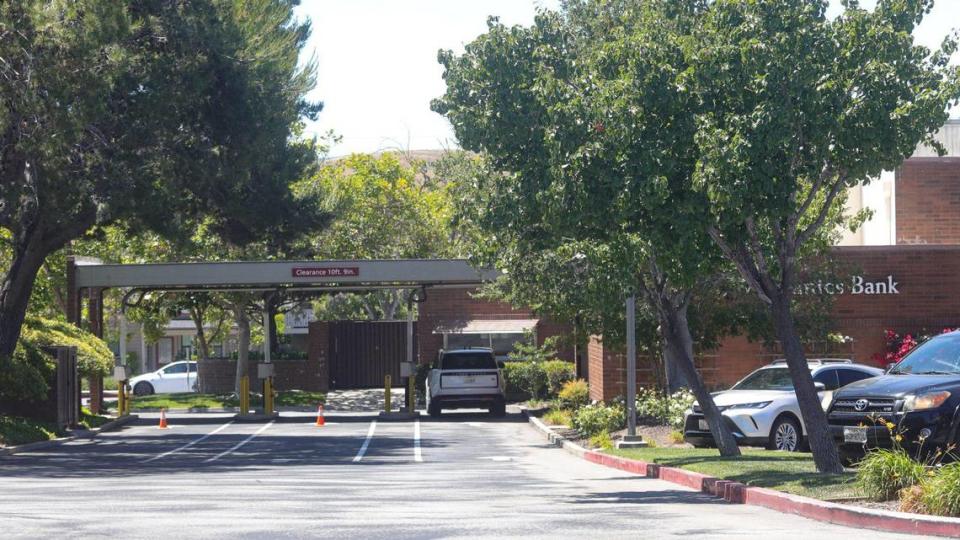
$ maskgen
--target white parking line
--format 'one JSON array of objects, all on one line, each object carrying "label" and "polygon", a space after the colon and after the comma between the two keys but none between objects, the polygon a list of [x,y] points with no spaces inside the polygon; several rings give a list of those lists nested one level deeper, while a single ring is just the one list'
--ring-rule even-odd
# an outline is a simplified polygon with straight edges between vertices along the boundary
[{"label": "white parking line", "polygon": [[204,435],[188,443],[169,451],[150,458],[143,461],[145,463],[153,461],[176,453],[186,449],[200,442],[221,431],[232,424],[234,422],[232,421],[220,426],[211,432]]},{"label": "white parking line", "polygon": [[414,439],[414,456],[415,462],[422,462],[421,443],[420,422],[419,418],[415,420]]},{"label": "white parking line", "polygon": [[243,440],[229,449],[215,456],[204,461],[204,463],[212,462],[235,451],[253,439],[274,424],[274,421],[271,421]]},{"label": "white parking line", "polygon": [[375,419],[371,423],[365,440],[358,452],[356,456],[353,458],[353,462],[357,462],[361,461],[366,452],[372,438],[374,434],[377,422]]}]

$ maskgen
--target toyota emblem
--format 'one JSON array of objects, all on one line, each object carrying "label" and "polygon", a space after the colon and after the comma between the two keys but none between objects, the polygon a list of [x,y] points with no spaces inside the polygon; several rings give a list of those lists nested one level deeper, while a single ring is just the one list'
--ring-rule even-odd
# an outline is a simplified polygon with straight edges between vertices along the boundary
[{"label": "toyota emblem", "polygon": [[860,399],[855,402],[854,407],[856,411],[860,411],[861,412],[867,409],[869,405],[869,401],[866,399]]}]

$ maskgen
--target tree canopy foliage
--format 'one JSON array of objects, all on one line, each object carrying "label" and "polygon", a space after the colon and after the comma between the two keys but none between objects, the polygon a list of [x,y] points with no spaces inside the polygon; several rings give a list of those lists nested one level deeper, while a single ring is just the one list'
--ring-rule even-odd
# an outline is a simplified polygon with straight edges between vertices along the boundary
[{"label": "tree canopy foliage", "polygon": [[850,1],[841,17],[827,19],[825,1],[739,0],[569,0],[560,12],[541,11],[532,27],[505,27],[492,18],[487,32],[468,45],[462,55],[441,51],[448,91],[433,107],[450,119],[463,146],[488,154],[494,172],[478,188],[493,193],[473,218],[488,235],[489,256],[509,269],[528,267],[537,252],[556,269],[568,266],[558,255],[577,256],[569,247],[585,241],[594,253],[607,245],[622,257],[612,265],[648,297],[667,347],[677,356],[691,356],[687,311],[693,296],[728,263],[770,308],[769,317],[785,350],[819,469],[832,472],[840,468],[800,345],[792,296],[802,258],[828,246],[837,227],[847,221],[841,210],[847,189],[896,166],[943,124],[949,103],[957,97],[957,70],[947,64],[956,44],[948,39],[939,52],[914,45],[911,33],[933,3],[928,0],[880,0],[872,11]]},{"label": "tree canopy foliage", "polygon": [[[356,154],[328,163],[313,176],[297,184],[296,192],[304,196],[315,194],[323,199],[323,206],[333,217],[329,227],[311,234],[307,240],[321,259],[406,259],[455,257],[460,254],[461,244],[451,228],[453,210],[452,195],[459,184],[459,178],[451,170],[460,160],[470,159],[460,153],[451,153],[432,163],[408,157],[398,152],[388,152],[380,154]],[[394,319],[404,315],[407,293],[395,290],[382,290],[363,294],[337,294],[317,301],[317,315],[323,319]]]},{"label": "tree canopy foliage", "polygon": [[321,106],[304,98],[314,83],[314,64],[298,65],[300,51],[309,34],[309,25],[293,18],[294,0],[215,1],[182,3],[18,0],[0,5],[0,174],[0,226],[10,232],[12,259],[0,285],[0,358],[13,352],[36,276],[46,257],[96,226],[122,221],[130,231],[153,230],[166,236],[190,235],[200,215],[209,227],[228,242],[242,244],[306,225],[277,217],[298,204],[286,186],[316,159],[311,146],[291,142],[302,119],[315,117]]}]

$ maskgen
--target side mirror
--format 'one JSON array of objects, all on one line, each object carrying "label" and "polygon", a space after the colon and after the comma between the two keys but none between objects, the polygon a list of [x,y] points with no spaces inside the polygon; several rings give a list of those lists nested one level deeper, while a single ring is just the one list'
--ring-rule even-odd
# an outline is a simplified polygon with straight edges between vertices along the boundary
[{"label": "side mirror", "polygon": [[502,369],[501,370],[505,368],[505,362],[501,360],[498,360],[497,363],[498,369]]},{"label": "side mirror", "polygon": [[820,392],[825,391],[826,387],[824,383],[820,382],[815,382],[814,384],[817,391]]}]

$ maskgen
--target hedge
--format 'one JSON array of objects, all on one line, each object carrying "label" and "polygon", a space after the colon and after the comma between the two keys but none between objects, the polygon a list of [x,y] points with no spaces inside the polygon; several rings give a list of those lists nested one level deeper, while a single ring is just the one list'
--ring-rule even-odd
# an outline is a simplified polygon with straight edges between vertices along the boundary
[{"label": "hedge", "polygon": [[36,317],[28,316],[24,323],[16,350],[11,358],[5,361],[0,361],[0,401],[11,403],[40,402],[45,400],[55,372],[55,364],[48,354],[43,351],[42,347],[59,345],[76,347],[78,355],[78,370],[82,376],[107,375],[114,363],[114,355],[104,342],[90,333],[64,322]]},{"label": "hedge", "polygon": [[28,317],[25,322],[21,336],[21,342],[27,342],[37,347],[48,346],[72,346],[77,348],[78,370],[82,376],[104,376],[110,373],[115,361],[114,355],[105,342],[92,334],[67,322],[36,317]]},{"label": "hedge", "polygon": [[573,363],[560,360],[552,360],[543,362],[527,361],[519,361],[507,362],[502,371],[505,382],[505,390],[508,396],[523,396],[535,399],[552,398],[557,396],[565,382],[573,379],[575,375],[575,368]]}]

